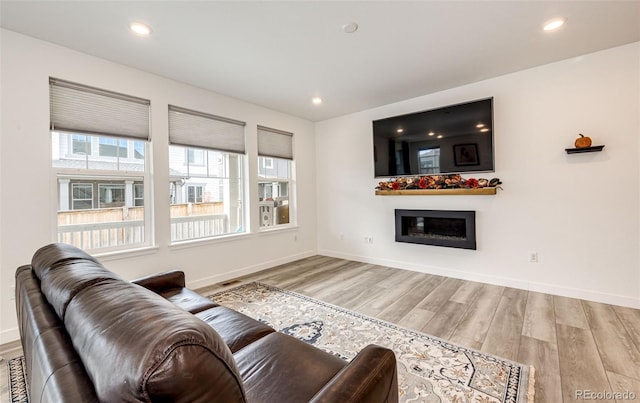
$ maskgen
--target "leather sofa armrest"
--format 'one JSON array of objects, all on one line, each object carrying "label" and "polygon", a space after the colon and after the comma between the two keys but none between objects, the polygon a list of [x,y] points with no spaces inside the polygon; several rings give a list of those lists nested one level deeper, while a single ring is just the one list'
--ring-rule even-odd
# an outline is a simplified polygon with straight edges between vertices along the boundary
[{"label": "leather sofa armrest", "polygon": [[185,287],[185,275],[183,271],[175,270],[165,272],[156,274],[155,274],[137,279],[132,281],[132,283],[137,284],[157,293],[159,293],[166,290]]},{"label": "leather sofa armrest", "polygon": [[331,379],[310,401],[314,403],[343,402],[372,402],[397,403],[399,399],[398,394],[396,359],[392,350],[374,345],[368,345],[354,359]]}]

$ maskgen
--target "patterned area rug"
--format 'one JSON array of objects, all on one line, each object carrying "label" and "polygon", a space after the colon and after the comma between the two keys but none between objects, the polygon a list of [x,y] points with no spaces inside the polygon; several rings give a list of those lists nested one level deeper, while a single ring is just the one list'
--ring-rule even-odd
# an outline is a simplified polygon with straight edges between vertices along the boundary
[{"label": "patterned area rug", "polygon": [[28,390],[25,377],[24,367],[25,365],[23,356],[7,360],[9,379],[9,403],[29,403]]},{"label": "patterned area rug", "polygon": [[259,283],[251,283],[208,296],[219,303],[268,324],[283,333],[289,334],[346,360],[351,360],[367,344],[377,344],[392,349],[397,356],[400,402],[459,402],[488,403],[503,402],[516,403],[533,402],[534,386],[533,379],[534,369],[528,366],[459,346],[438,338],[410,330],[289,291]]}]

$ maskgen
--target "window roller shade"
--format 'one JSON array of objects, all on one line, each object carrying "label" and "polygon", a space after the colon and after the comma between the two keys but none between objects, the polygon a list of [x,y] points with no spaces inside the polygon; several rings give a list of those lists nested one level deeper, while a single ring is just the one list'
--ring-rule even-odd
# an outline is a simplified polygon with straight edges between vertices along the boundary
[{"label": "window roller shade", "polygon": [[258,126],[257,134],[258,136],[258,156],[279,158],[293,160],[293,134],[279,130]]},{"label": "window roller shade", "polygon": [[169,138],[170,144],[182,146],[204,148],[214,150],[244,154],[245,152],[245,123],[231,119],[221,117],[169,105]]},{"label": "window roller shade", "polygon": [[57,79],[50,77],[50,130],[78,133],[114,136],[150,140],[149,110],[150,101],[143,99]]}]

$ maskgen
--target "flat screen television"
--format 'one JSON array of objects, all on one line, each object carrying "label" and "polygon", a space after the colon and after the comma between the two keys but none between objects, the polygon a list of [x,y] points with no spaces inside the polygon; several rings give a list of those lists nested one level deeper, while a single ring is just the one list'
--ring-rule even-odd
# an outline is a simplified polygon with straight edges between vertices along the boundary
[{"label": "flat screen television", "polygon": [[372,122],[373,128],[375,177],[413,176],[494,171],[493,122],[493,97],[470,102],[376,120]]}]

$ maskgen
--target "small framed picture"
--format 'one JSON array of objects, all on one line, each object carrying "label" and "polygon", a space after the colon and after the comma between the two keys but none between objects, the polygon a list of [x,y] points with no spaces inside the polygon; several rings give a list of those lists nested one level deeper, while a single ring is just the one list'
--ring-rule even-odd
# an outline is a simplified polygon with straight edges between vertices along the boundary
[{"label": "small framed picture", "polygon": [[454,162],[456,166],[460,166],[479,165],[479,157],[477,148],[477,144],[460,144],[453,146],[454,150]]}]

